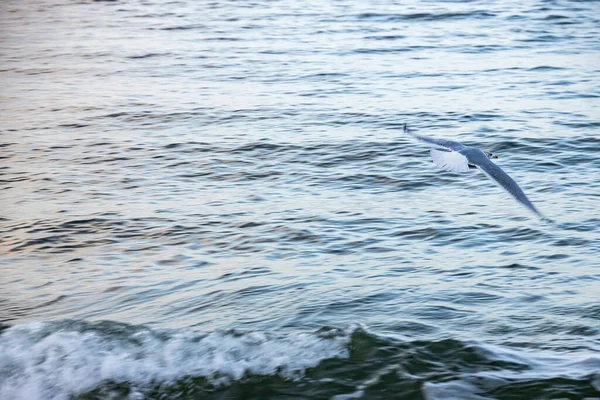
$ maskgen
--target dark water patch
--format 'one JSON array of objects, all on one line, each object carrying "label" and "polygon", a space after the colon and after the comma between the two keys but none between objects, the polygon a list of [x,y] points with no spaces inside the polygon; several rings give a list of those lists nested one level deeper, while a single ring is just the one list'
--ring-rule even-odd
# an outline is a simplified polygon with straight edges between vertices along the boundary
[{"label": "dark water patch", "polygon": [[591,243],[590,240],[579,238],[572,237],[570,238],[565,238],[557,240],[554,243],[555,246],[562,247],[585,247],[589,244]]},{"label": "dark water patch", "polygon": [[410,46],[406,46],[390,48],[391,47],[377,48],[360,48],[353,50],[350,54],[354,53],[361,54],[390,54],[407,52],[416,51],[426,50],[432,48],[431,46],[415,45]]},{"label": "dark water patch", "polygon": [[518,263],[513,263],[511,264],[499,266],[496,268],[516,269],[523,269],[528,270],[537,271],[541,269],[541,267],[531,266],[525,265]]},{"label": "dark water patch", "polygon": [[565,70],[568,68],[554,66],[544,65],[540,66],[534,67],[533,68],[529,68],[528,71],[535,72],[544,72],[546,71],[551,72],[563,70]]},{"label": "dark water patch", "polygon": [[561,125],[568,127],[577,128],[590,128],[594,129],[600,127],[600,122],[593,121],[587,122],[573,122],[563,121],[557,120],[559,121],[553,121],[554,124]]},{"label": "dark water patch", "polygon": [[[169,56],[173,55],[170,53],[146,53],[144,54],[128,56],[126,58],[134,60],[144,59],[160,57]],[[115,113],[111,115],[115,116]],[[117,114],[121,114],[123,113],[119,113]]]},{"label": "dark water patch", "polygon": [[440,230],[433,228],[422,228],[418,229],[400,230],[393,233],[392,236],[396,236],[408,239],[415,240],[435,240],[441,238],[448,237],[451,233],[445,230]]},{"label": "dark water patch", "polygon": [[397,34],[394,34],[390,35],[378,35],[366,36],[365,39],[370,40],[382,40],[386,41],[388,40],[392,41],[400,39],[404,39],[408,36],[405,35]]},{"label": "dark water patch", "polygon": [[600,95],[595,94],[591,93],[585,93],[570,91],[562,91],[560,92],[548,92],[548,94],[552,95],[557,99],[590,99],[599,98],[600,96]]},{"label": "dark water patch", "polygon": [[547,21],[557,20],[568,19],[569,17],[564,15],[552,14],[543,18],[543,20],[549,20]]},{"label": "dark water patch", "polygon": [[257,276],[267,274],[271,274],[274,272],[269,269],[270,268],[257,266],[258,267],[252,267],[245,269],[242,271],[230,272],[225,274],[220,277],[220,279],[225,279],[229,281],[233,281],[247,277]]},{"label": "dark water patch", "polygon": [[116,118],[126,116],[129,114],[126,112],[118,112],[116,113],[112,113],[105,115],[104,115],[99,118]]},{"label": "dark water patch", "polygon": [[303,80],[320,81],[338,82],[342,80],[342,78],[348,77],[346,76],[348,75],[343,73],[327,72],[324,72],[320,73],[306,75],[300,78]]},{"label": "dark water patch", "polygon": [[[488,393],[498,399],[518,399],[521,393],[527,393],[534,398],[544,399],[545,398],[562,398],[575,399],[593,397],[597,396],[598,392],[594,386],[593,381],[593,375],[580,379],[559,378],[543,379],[533,379],[523,382],[512,383],[502,387],[491,390]],[[543,392],[543,395],[538,395]]]},{"label": "dark water patch", "polygon": [[293,151],[299,149],[299,146],[274,144],[275,143],[258,142],[260,143],[253,143],[242,146],[231,150],[231,153],[247,153],[245,152],[259,153],[263,157],[269,157],[274,153],[278,153],[284,151]]},{"label": "dark water patch", "polygon": [[483,70],[480,72],[494,74],[500,72],[505,72],[520,71],[524,69],[525,68],[519,67],[507,67],[503,68],[491,68]]},{"label": "dark water patch", "polygon": [[584,318],[584,320],[590,319],[596,321],[600,321],[600,304],[587,304],[583,305],[574,306],[558,305],[554,305],[550,311],[554,314],[566,316],[576,316]]},{"label": "dark water patch", "polygon": [[553,43],[562,41],[567,40],[571,40],[574,38],[571,36],[560,36],[552,35],[546,34],[548,35],[542,35],[530,38],[523,39],[519,39],[520,42],[529,43]]},{"label": "dark water patch", "polygon": [[206,28],[206,26],[202,24],[189,24],[185,25],[177,25],[159,28],[156,28],[152,27],[146,29],[152,30],[173,31],[179,31],[196,30]]},{"label": "dark water patch", "polygon": [[561,253],[553,253],[555,254],[551,254],[537,257],[540,258],[542,260],[557,260],[566,259],[570,257],[570,255]]},{"label": "dark water patch", "polygon": [[581,232],[591,232],[595,231],[600,224],[600,218],[592,218],[585,221],[575,222],[570,222],[561,224],[561,228],[567,230],[571,230]]},{"label": "dark water patch", "polygon": [[464,121],[490,121],[503,117],[500,113],[489,112],[487,113],[478,113],[463,115],[459,116],[460,119]]},{"label": "dark water patch", "polygon": [[535,239],[539,240],[542,236],[550,237],[550,234],[544,231],[536,229],[526,228],[515,228],[501,229],[495,232],[504,236],[505,240],[510,241],[521,241],[531,239]]},{"label": "dark water patch", "polygon": [[496,52],[502,51],[507,49],[507,46],[498,45],[490,44],[483,45],[475,45],[466,47],[462,46],[454,50],[458,53],[474,54],[478,54]]},{"label": "dark water patch", "polygon": [[378,13],[374,12],[364,13],[357,15],[358,20],[367,20],[390,21],[388,22],[397,21],[441,21],[467,19],[482,19],[495,17],[497,15],[488,11],[478,10],[463,12],[431,13],[416,13],[396,14]]},{"label": "dark water patch", "polygon": [[59,127],[64,128],[84,128],[90,126],[87,124],[82,124],[74,123],[72,124],[62,124],[58,125]]}]

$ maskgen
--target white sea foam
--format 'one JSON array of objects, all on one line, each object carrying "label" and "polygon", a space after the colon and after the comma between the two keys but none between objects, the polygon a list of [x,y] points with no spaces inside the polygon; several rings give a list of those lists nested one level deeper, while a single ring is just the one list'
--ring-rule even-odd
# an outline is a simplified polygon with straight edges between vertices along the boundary
[{"label": "white sea foam", "polygon": [[217,386],[243,378],[246,374],[263,375],[278,375],[293,379],[301,377],[306,369],[318,365],[323,359],[348,357],[347,344],[351,338],[348,333],[326,335],[309,333],[299,333],[275,336],[265,333],[255,332],[249,333],[217,332],[205,334],[189,331],[168,332],[108,323],[101,326],[90,324],[71,324],[35,323],[8,328],[0,337],[0,399],[67,399],[70,395],[87,392],[107,381],[128,383],[134,390],[150,386],[153,382],[170,383],[187,376],[204,377]]}]

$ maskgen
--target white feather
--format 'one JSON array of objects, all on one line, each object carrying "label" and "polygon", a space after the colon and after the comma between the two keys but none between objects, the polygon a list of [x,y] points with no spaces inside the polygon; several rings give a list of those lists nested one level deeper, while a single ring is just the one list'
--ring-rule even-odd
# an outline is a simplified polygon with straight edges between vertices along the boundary
[{"label": "white feather", "polygon": [[466,157],[459,153],[454,151],[442,151],[434,149],[431,149],[430,153],[432,158],[434,162],[438,167],[447,171],[461,172],[465,172],[469,171],[468,161]]}]

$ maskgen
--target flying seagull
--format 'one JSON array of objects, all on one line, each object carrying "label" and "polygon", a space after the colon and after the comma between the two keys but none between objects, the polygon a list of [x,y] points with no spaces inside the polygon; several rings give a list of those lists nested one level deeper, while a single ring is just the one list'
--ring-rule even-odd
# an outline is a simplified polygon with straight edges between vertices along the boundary
[{"label": "flying seagull", "polygon": [[431,147],[430,154],[435,164],[440,168],[448,171],[461,172],[467,172],[471,168],[477,168],[480,170],[505,190],[520,203],[543,220],[550,221],[540,213],[527,197],[522,190],[513,179],[491,160],[499,157],[489,152],[473,147],[466,146],[458,142],[449,140],[438,139],[417,135],[409,131],[406,124],[404,124],[404,131],[415,138]]}]

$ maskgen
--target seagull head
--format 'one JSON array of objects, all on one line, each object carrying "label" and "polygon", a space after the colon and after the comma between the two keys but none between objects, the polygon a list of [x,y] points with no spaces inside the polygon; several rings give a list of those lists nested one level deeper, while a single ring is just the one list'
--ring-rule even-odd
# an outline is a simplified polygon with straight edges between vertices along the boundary
[{"label": "seagull head", "polygon": [[487,151],[484,152],[485,154],[488,158],[489,159],[498,159],[499,157],[497,155]]}]

